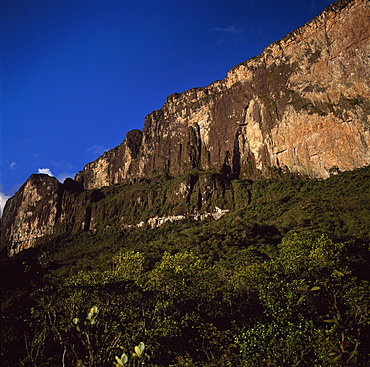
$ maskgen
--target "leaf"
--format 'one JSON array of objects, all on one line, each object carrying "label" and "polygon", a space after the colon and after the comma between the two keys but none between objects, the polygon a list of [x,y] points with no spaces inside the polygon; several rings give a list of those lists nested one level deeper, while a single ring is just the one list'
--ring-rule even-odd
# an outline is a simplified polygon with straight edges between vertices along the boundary
[{"label": "leaf", "polygon": [[335,269],[333,272],[333,273],[342,277],[346,275],[342,272]]},{"label": "leaf", "polygon": [[337,323],[337,320],[333,319],[327,319],[322,321],[326,322],[324,323]]},{"label": "leaf", "polygon": [[124,366],[123,362],[122,361],[118,356],[115,356],[116,361],[117,361],[119,366]]},{"label": "leaf", "polygon": [[90,313],[94,316],[98,314],[98,308],[97,306],[93,306],[90,310]]},{"label": "leaf", "polygon": [[319,286],[315,286],[311,288],[310,291],[317,291],[321,289],[321,287]]},{"label": "leaf", "polygon": [[128,355],[127,357],[126,353],[123,353],[121,356],[121,359],[124,365],[125,364],[128,362]]},{"label": "leaf", "polygon": [[335,362],[339,361],[342,357],[342,355],[341,354],[337,356],[331,361]]},{"label": "leaf", "polygon": [[134,349],[136,354],[138,358],[141,358],[142,351],[141,350],[139,347],[140,346],[135,346],[135,347]]},{"label": "leaf", "polygon": [[302,295],[299,299],[297,303],[297,305],[301,304],[306,298],[307,296],[306,295]]},{"label": "leaf", "polygon": [[142,354],[144,352],[145,348],[145,344],[142,342],[139,343],[139,348]]}]

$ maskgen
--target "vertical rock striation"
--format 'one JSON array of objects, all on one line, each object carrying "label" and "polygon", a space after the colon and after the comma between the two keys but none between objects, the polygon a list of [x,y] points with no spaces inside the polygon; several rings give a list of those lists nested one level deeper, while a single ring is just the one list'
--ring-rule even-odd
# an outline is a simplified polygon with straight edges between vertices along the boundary
[{"label": "vertical rock striation", "polygon": [[4,209],[4,214],[1,220],[1,242],[11,244],[7,250],[10,256],[32,246],[37,238],[53,233],[60,208],[60,198],[61,185],[56,178],[43,174],[41,175],[31,175],[16,194],[8,200]]},{"label": "vertical rock striation", "polygon": [[86,165],[76,178],[87,189],[100,187],[164,173],[176,176],[192,168],[208,169],[213,168],[239,177],[250,178],[265,174],[270,167],[287,167],[290,171],[303,173],[316,177],[327,177],[330,169],[335,166],[342,170],[350,170],[370,163],[370,69],[369,65],[370,45],[370,4],[364,0],[341,0],[328,7],[310,22],[267,47],[260,55],[238,65],[228,72],[227,77],[204,88],[197,88],[169,96],[161,109],[153,112],[146,117],[143,131],[136,130],[129,132],[121,145],[107,152],[95,161]]}]

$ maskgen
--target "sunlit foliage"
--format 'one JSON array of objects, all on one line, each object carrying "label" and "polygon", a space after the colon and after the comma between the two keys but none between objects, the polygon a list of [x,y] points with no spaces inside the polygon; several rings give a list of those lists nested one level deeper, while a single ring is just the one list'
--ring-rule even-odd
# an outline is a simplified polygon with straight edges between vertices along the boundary
[{"label": "sunlit foliage", "polygon": [[4,262],[2,268],[3,279],[2,302],[1,353],[3,366],[121,366],[143,363],[149,366],[338,366],[368,366],[370,348],[367,342],[370,336],[369,240],[370,216],[369,168],[339,175],[324,181],[289,178],[232,185],[248,192],[248,203],[218,221],[176,223],[152,230],[138,229],[127,231],[107,230],[104,234],[80,233],[65,237],[49,238],[37,247]]}]

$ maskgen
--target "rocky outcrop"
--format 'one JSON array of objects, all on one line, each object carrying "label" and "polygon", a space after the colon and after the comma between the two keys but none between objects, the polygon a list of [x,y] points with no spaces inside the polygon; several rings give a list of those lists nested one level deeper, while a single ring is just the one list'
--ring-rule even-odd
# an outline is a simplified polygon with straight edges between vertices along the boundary
[{"label": "rocky outcrop", "polygon": [[4,209],[4,214],[1,220],[2,227],[1,230],[1,242],[9,244],[8,252],[10,256],[32,246],[37,238],[53,233],[56,221],[60,208],[59,201],[61,186],[57,179],[44,175],[32,175],[17,193],[17,194],[8,200]]},{"label": "rocky outcrop", "polygon": [[234,67],[223,80],[217,81],[204,88],[195,88],[182,93],[170,95],[162,108],[146,116],[143,130],[129,131],[122,143],[87,165],[76,176],[76,180],[68,179],[62,184],[52,177],[44,175],[32,175],[16,194],[6,204],[1,222],[1,244],[10,256],[35,245],[37,239],[46,235],[67,234],[82,230],[103,232],[109,229],[125,230],[144,226],[153,227],[176,220],[216,217],[249,202],[248,192],[235,178],[256,178],[267,176],[278,169],[323,178],[340,170],[349,170],[370,164],[370,4],[364,0],[340,0],[327,8],[310,22],[269,46],[258,56]]},{"label": "rocky outcrop", "polygon": [[262,54],[238,65],[228,72],[227,77],[204,88],[197,88],[169,96],[161,109],[148,114],[142,131],[135,130],[128,133],[122,144],[85,166],[76,178],[87,189],[95,188],[165,173],[176,176],[192,168],[213,169],[238,177],[253,178],[266,174],[270,167],[287,167],[290,171],[325,178],[332,167],[337,167],[341,170],[350,170],[370,163],[370,69],[369,65],[370,43],[370,6],[367,0],[341,0],[328,7],[321,14],[305,25],[267,47]]},{"label": "rocky outcrop", "polygon": [[[154,228],[159,227],[167,223],[171,223],[184,220],[189,218],[185,215],[173,215],[171,216],[160,217],[156,216],[148,219],[147,223],[150,228]],[[216,206],[214,211],[209,213],[197,214],[191,215],[190,218],[195,220],[199,221],[205,220],[209,218],[216,220],[220,219],[223,216],[227,214],[231,210],[227,209],[221,209]],[[145,223],[141,222],[135,225],[139,228],[143,227]]]},{"label": "rocky outcrop", "polygon": [[15,195],[8,200],[4,209],[4,214],[1,219],[0,236],[2,247],[6,246],[7,254],[11,256],[34,245],[38,238],[48,235],[53,235],[63,233],[70,233],[79,229],[87,230],[90,228],[91,220],[90,209],[91,203],[95,202],[104,197],[95,191],[84,192],[82,185],[71,179],[66,179],[62,185],[56,178],[43,174],[33,174],[22,186]]},{"label": "rocky outcrop", "polygon": [[234,209],[237,205],[235,198],[242,195],[241,204],[245,205],[249,198],[247,192],[236,194],[239,190],[238,185],[220,175],[207,173],[201,175],[191,174],[173,179],[162,177],[152,180],[144,180],[135,184],[127,184],[100,189],[84,190],[81,184],[71,179],[67,179],[62,185],[55,178],[47,175],[32,175],[13,197],[7,201],[1,223],[1,242],[3,250],[10,256],[34,246],[41,237],[48,235],[65,235],[82,231],[90,231],[102,233],[108,230],[128,230],[141,227],[150,228],[158,227],[164,224],[186,219],[198,220],[213,219],[218,219],[227,213],[227,209],[221,210],[216,205]]}]

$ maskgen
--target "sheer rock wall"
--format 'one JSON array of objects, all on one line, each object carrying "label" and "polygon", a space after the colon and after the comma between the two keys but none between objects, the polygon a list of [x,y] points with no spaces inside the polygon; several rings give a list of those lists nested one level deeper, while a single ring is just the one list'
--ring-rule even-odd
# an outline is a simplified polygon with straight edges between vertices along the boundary
[{"label": "sheer rock wall", "polygon": [[[333,170],[350,170],[370,164],[370,2],[363,0],[340,0],[327,8],[310,22],[267,47],[259,56],[241,63],[228,72],[226,78],[203,88],[195,88],[179,94],[170,95],[162,108],[146,116],[144,129],[129,131],[122,143],[87,165],[76,176],[75,181],[70,179],[61,184],[54,178],[44,175],[32,175],[21,188],[6,204],[1,222],[1,246],[10,256],[35,245],[38,238],[47,235],[66,234],[81,230],[103,230],[108,218],[114,218],[118,229],[130,228],[149,220],[150,216],[157,219],[195,216],[214,212],[217,204],[220,210],[235,208],[234,197],[244,195],[244,191],[237,192],[233,178],[255,179],[268,175],[272,168],[280,168],[314,177],[326,178]],[[142,184],[145,180],[149,181],[161,175],[179,178],[170,183]],[[107,185],[122,184],[122,194],[106,196]],[[212,172],[201,177],[193,172]]]},{"label": "sheer rock wall", "polygon": [[107,152],[96,160],[86,165],[76,178],[86,189],[95,188],[163,173],[175,176],[194,168],[221,170],[239,177],[254,178],[265,174],[269,167],[287,167],[290,171],[304,173],[310,176],[326,178],[331,167],[337,167],[341,170],[350,170],[370,163],[370,68],[369,64],[370,48],[370,6],[367,0],[344,0],[335,3],[327,8],[310,22],[267,47],[260,55],[238,65],[228,72],[227,77],[204,88],[197,88],[169,96],[161,109],[153,112],[146,117],[143,130],[130,131],[121,145]]}]

